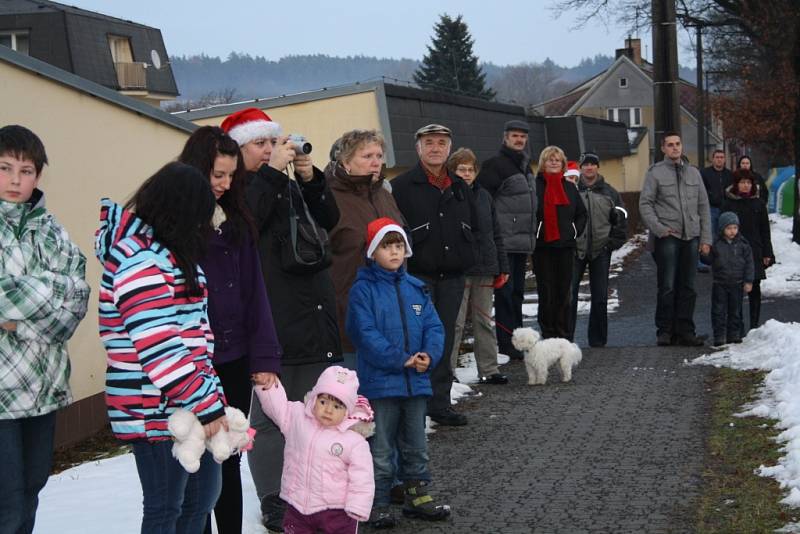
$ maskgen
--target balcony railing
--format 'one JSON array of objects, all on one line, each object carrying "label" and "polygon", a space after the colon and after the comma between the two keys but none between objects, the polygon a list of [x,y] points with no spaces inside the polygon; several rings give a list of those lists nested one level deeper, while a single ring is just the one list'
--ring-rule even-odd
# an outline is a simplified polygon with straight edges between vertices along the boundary
[{"label": "balcony railing", "polygon": [[121,90],[138,90],[147,89],[147,85],[145,63],[139,62],[117,62],[115,65],[119,85]]}]

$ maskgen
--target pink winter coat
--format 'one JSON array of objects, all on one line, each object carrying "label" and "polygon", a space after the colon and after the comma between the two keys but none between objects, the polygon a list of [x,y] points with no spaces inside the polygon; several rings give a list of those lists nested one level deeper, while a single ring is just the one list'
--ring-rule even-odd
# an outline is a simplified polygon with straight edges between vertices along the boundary
[{"label": "pink winter coat", "polygon": [[305,516],[328,509],[343,509],[348,515],[364,522],[369,517],[374,495],[374,480],[372,458],[367,440],[351,427],[362,422],[352,414],[335,427],[326,427],[320,424],[313,415],[313,408],[316,397],[315,390],[306,396],[305,403],[297,401],[288,401],[284,387],[280,383],[274,388],[255,387],[263,412],[279,427],[286,440],[280,497]]}]

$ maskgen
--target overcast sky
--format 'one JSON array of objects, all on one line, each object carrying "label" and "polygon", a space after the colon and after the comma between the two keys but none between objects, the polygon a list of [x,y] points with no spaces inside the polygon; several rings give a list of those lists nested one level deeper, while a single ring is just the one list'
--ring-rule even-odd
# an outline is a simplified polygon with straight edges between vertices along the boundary
[{"label": "overcast sky", "polygon": [[[474,51],[480,60],[502,65],[542,61],[549,57],[558,64],[569,67],[577,64],[581,59],[599,54],[613,55],[615,49],[621,47],[627,34],[625,28],[596,19],[578,29],[570,29],[580,20],[577,13],[564,14],[559,19],[551,9],[555,0],[429,0],[373,1],[343,0],[291,0],[287,1],[245,0],[61,0],[66,3],[161,29],[169,55],[207,54],[224,58],[232,51],[247,53],[275,60],[287,55],[320,53],[335,56],[362,55],[382,57],[422,59],[440,14],[463,15],[475,41]],[[643,51],[648,59],[652,56],[649,33],[643,36]],[[682,50],[680,63],[692,65],[691,59]]]}]

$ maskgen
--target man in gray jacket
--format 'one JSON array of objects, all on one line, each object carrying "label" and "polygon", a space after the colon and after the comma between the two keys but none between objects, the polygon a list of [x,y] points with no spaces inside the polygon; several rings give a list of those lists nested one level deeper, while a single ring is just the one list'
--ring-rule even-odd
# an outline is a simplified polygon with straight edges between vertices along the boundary
[{"label": "man in gray jacket", "polygon": [[537,199],[535,187],[535,179],[530,167],[530,157],[527,152],[529,124],[520,120],[512,120],[505,123],[503,143],[498,154],[484,161],[476,181],[492,195],[503,245],[508,257],[509,275],[505,285],[497,285],[495,291],[495,309],[496,331],[499,350],[513,359],[522,359],[523,355],[511,345],[511,334],[514,329],[522,326],[522,309],[527,259],[534,251],[536,240],[536,223]]},{"label": "man in gray jacket", "polygon": [[642,220],[655,239],[654,255],[657,266],[657,282],[658,288],[655,321],[657,329],[657,343],[662,346],[673,344],[692,346],[704,345],[703,338],[696,335],[693,317],[696,299],[695,280],[698,253],[707,254],[712,242],[709,203],[701,175],[696,168],[684,163],[681,157],[683,148],[679,132],[666,132],[661,143],[664,159],[650,167],[646,174],[640,197],[639,207]]},{"label": "man in gray jacket", "polygon": [[590,347],[602,347],[606,345],[608,325],[607,318],[608,282],[611,253],[622,246],[627,238],[627,214],[621,196],[599,173],[600,160],[598,155],[592,152],[582,154],[580,161],[581,174],[577,186],[587,211],[587,222],[584,232],[577,238],[577,247],[573,273],[571,329],[574,337],[576,323],[579,285],[588,266],[589,272],[591,303],[588,331],[588,340]]}]

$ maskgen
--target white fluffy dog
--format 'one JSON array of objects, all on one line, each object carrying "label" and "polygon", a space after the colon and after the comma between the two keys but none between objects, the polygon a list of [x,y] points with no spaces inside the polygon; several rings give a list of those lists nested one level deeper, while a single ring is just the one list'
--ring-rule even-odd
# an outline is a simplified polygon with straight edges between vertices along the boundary
[{"label": "white fluffy dog", "polygon": [[205,439],[205,432],[201,423],[195,414],[185,409],[178,409],[168,417],[168,428],[174,439],[172,451],[173,455],[181,464],[187,472],[194,473],[199,469],[201,457],[207,448],[217,463],[221,463],[232,455],[251,449],[255,430],[251,429],[247,418],[239,409],[228,406],[224,409],[229,430],[221,429],[210,439]]},{"label": "white fluffy dog", "polygon": [[542,385],[546,383],[549,368],[557,363],[560,369],[563,383],[572,379],[572,369],[578,365],[582,358],[582,352],[577,345],[562,338],[552,338],[540,340],[540,333],[529,327],[514,329],[512,337],[512,345],[518,350],[524,353],[524,359],[529,379],[528,385]]}]

